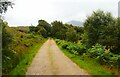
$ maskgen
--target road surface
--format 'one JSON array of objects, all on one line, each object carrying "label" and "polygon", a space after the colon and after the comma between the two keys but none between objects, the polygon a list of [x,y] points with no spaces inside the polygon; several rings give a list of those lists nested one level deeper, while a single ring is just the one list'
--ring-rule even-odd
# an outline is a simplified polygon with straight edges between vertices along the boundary
[{"label": "road surface", "polygon": [[63,52],[59,49],[54,41],[55,40],[52,40],[48,39],[43,45],[38,52],[34,58],[31,64],[26,73],[26,75],[88,75],[88,73],[84,70],[80,68],[66,56],[65,56]]}]

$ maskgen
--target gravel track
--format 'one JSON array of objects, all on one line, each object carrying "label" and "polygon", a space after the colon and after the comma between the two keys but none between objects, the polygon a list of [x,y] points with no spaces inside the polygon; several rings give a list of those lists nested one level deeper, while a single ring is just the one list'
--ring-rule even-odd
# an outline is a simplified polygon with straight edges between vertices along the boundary
[{"label": "gravel track", "polygon": [[64,54],[58,47],[54,41],[55,40],[52,40],[48,39],[43,45],[38,52],[34,58],[29,68],[28,67],[28,72],[27,70],[26,75],[88,75],[88,73],[84,70],[80,68],[66,56]]}]

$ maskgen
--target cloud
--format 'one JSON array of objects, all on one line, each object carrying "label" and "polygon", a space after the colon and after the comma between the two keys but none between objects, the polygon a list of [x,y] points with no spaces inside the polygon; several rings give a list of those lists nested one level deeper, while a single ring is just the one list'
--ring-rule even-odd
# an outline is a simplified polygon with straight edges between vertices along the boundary
[{"label": "cloud", "polygon": [[9,25],[29,25],[34,24],[32,25],[37,25],[37,21],[40,19],[43,19],[49,22],[50,23],[55,20],[59,20],[64,22],[64,23],[68,21],[73,20],[83,21],[85,20],[87,15],[89,15],[94,11],[98,9],[100,9],[102,10],[111,12],[113,15],[113,16],[117,16],[118,12],[117,13],[118,9],[118,1],[120,0],[15,0],[15,5],[13,9],[9,9],[6,14],[5,17],[6,20],[8,21]]}]

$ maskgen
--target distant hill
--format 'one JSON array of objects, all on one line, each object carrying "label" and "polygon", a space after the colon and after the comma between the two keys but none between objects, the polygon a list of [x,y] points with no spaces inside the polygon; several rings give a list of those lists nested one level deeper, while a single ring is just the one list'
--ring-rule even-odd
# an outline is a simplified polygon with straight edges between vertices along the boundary
[{"label": "distant hill", "polygon": [[72,24],[74,26],[83,26],[83,22],[78,21],[74,20],[70,21],[65,23],[68,24]]}]

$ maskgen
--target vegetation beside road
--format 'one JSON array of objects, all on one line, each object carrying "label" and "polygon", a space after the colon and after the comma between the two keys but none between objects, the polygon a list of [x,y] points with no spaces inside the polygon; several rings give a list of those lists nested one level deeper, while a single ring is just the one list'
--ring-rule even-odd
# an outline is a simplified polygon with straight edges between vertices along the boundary
[{"label": "vegetation beside road", "polygon": [[[117,74],[119,73],[115,71],[118,71],[117,67],[118,65],[116,59],[117,59],[119,55],[115,55],[107,52],[106,50],[102,49],[102,46],[98,45],[96,45],[96,46],[89,49],[86,49],[85,45],[79,44],[77,44],[70,42],[62,40],[56,39],[56,42],[57,44],[64,53],[67,56],[74,62],[80,66],[82,68],[86,70],[92,75],[108,75],[112,76]],[[108,55],[103,55],[103,54],[107,54]],[[93,52],[92,54],[90,53]],[[99,53],[102,52],[104,53]],[[94,48],[94,52],[93,50]],[[112,56],[109,56],[110,55]],[[110,60],[112,61],[109,61]],[[108,66],[110,67],[107,67]]]},{"label": "vegetation beside road", "polygon": [[36,44],[28,50],[28,53],[24,55],[22,59],[18,65],[12,70],[10,74],[13,75],[25,75],[28,68],[32,62],[33,59],[36,54],[39,50],[40,48],[46,40],[42,40],[42,41],[37,44]]},{"label": "vegetation beside road", "polygon": [[[3,38],[2,57],[2,66],[3,64],[2,69],[3,75],[6,74],[10,74],[12,72],[13,75],[14,73],[17,74],[17,73],[21,75],[22,73],[23,75],[23,71],[25,73],[24,69],[25,71],[27,67],[24,66],[30,64],[31,61],[33,57],[40,47],[45,41],[45,39],[42,35],[34,34],[30,32],[29,31],[29,27],[9,27],[6,22],[3,22],[2,27],[3,25],[3,33],[2,33],[3,35],[2,40]],[[24,67],[20,69],[16,69],[19,68],[22,67]],[[16,71],[16,73],[14,72],[11,71]]]}]

